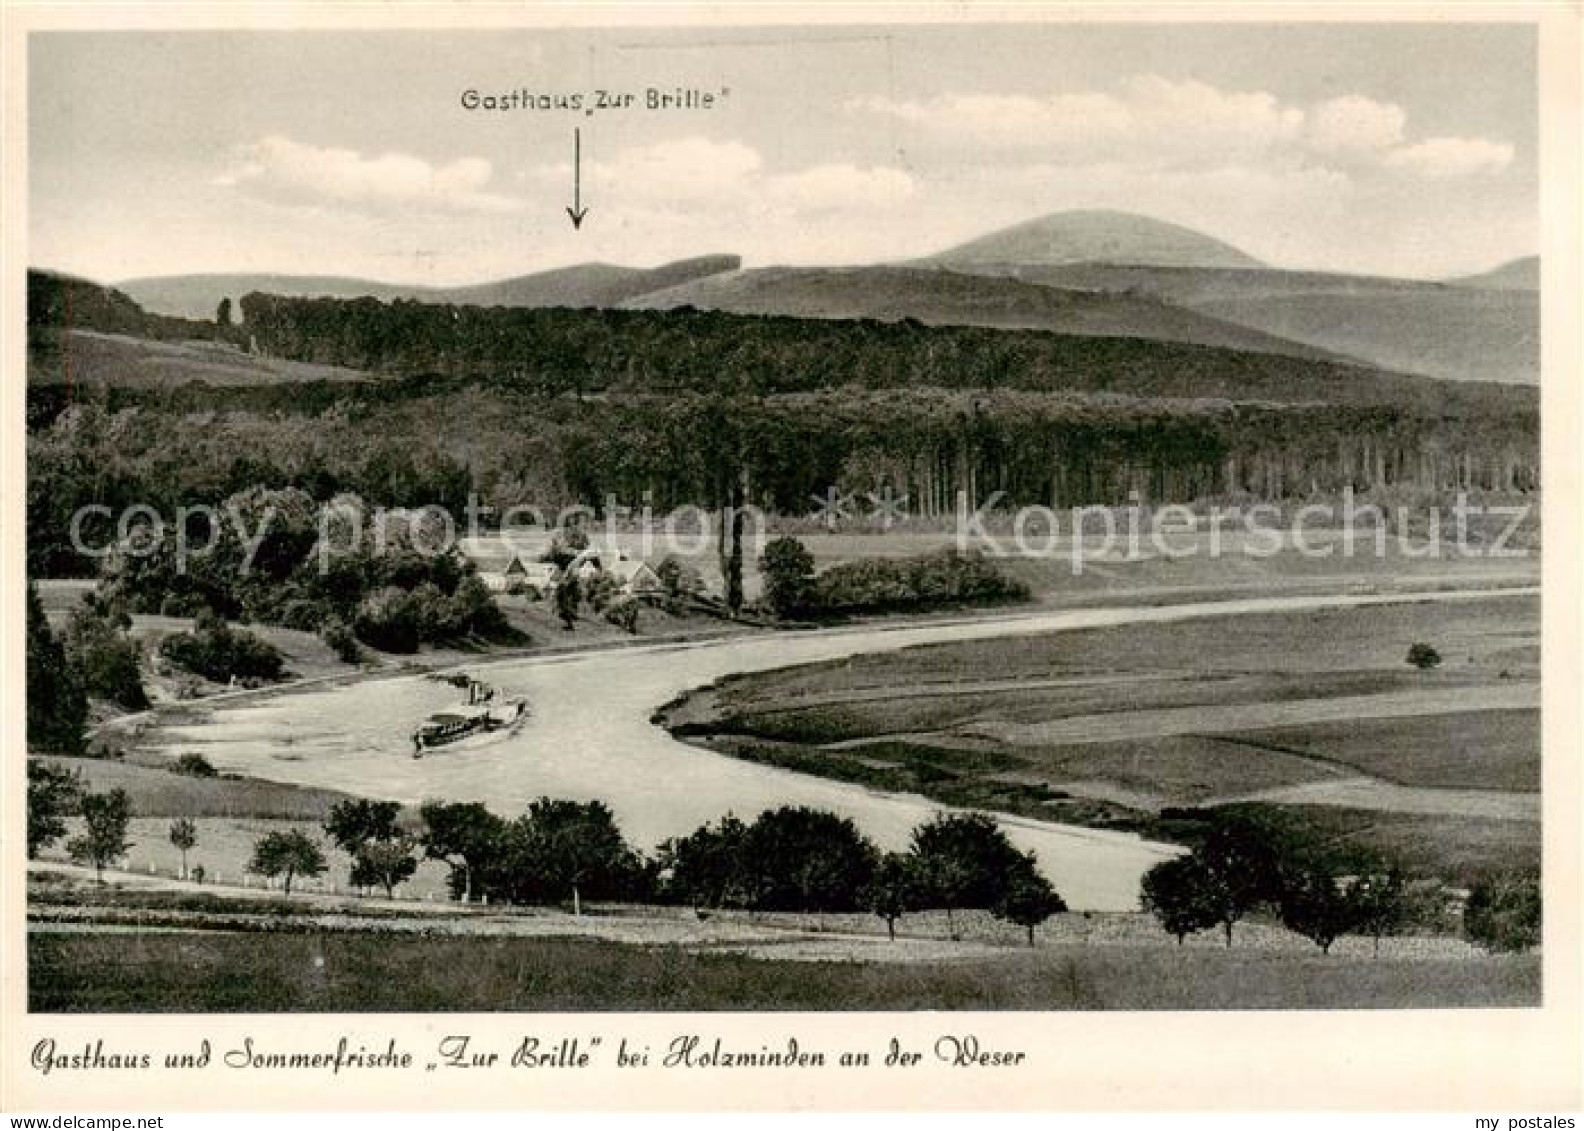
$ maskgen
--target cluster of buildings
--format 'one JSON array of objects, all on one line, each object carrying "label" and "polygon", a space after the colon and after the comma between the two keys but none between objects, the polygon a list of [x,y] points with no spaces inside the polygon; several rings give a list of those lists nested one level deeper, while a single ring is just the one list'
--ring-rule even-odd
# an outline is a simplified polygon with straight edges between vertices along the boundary
[{"label": "cluster of buildings", "polygon": [[619,593],[625,596],[638,596],[663,592],[664,584],[653,567],[616,546],[588,547],[580,551],[563,567],[547,560],[551,546],[550,537],[498,536],[461,539],[461,552],[476,565],[479,577],[492,592],[507,594],[516,593],[542,597],[550,597],[563,578],[570,575],[584,582],[600,572],[609,575],[617,584]]}]

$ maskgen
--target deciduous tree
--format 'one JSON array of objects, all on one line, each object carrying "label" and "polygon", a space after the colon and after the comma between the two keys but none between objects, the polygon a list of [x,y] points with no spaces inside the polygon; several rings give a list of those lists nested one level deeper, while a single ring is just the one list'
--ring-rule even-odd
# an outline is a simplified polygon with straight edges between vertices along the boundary
[{"label": "deciduous tree", "polygon": [[1153,915],[1166,931],[1176,937],[1180,946],[1188,935],[1219,924],[1219,912],[1213,897],[1213,887],[1201,861],[1194,857],[1185,855],[1161,862],[1146,872],[1141,881],[1141,907]]},{"label": "deciduous tree", "polygon": [[188,876],[187,858],[189,851],[197,845],[197,830],[194,822],[187,818],[179,818],[170,825],[168,836],[171,844],[179,850],[181,857],[181,874],[184,881]]},{"label": "deciduous tree", "polygon": [[248,868],[249,872],[270,878],[283,877],[283,891],[289,895],[294,878],[299,875],[313,877],[323,874],[328,866],[320,845],[299,829],[275,831],[266,834],[257,841]]},{"label": "deciduous tree", "polygon": [[1021,864],[1014,868],[999,899],[990,907],[993,916],[1026,927],[1029,945],[1034,946],[1034,929],[1053,915],[1067,911],[1066,903],[1038,868],[1036,858],[1031,854],[1025,854]]},{"label": "deciduous tree", "polygon": [[103,794],[88,793],[81,798],[80,809],[85,826],[84,834],[69,841],[66,849],[75,860],[92,863],[99,883],[103,882],[102,869],[127,852],[130,846],[127,836],[131,814],[130,802],[125,789],[117,788]]},{"label": "deciduous tree", "polygon": [[65,818],[75,811],[84,788],[82,779],[78,771],[31,757],[27,763],[27,857],[33,859],[42,848],[49,846],[67,833]]}]

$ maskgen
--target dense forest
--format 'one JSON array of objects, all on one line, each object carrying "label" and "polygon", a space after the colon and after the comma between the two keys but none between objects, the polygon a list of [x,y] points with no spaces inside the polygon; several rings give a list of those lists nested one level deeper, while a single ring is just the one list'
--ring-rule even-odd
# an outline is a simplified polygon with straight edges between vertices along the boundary
[{"label": "dense forest", "polygon": [[336,365],[395,375],[445,375],[547,395],[601,393],[773,395],[844,387],[957,389],[1111,393],[1147,398],[1190,398],[1410,405],[1424,409],[1469,408],[1490,402],[1493,391],[1477,383],[1459,385],[1386,373],[1366,366],[1171,342],[957,326],[927,326],[917,321],[831,320],[726,313],[683,307],[667,311],[491,308],[396,301],[289,298],[255,293],[243,296],[240,305],[254,346],[265,353],[294,361]]},{"label": "dense forest", "polygon": [[[535,506],[549,513],[571,505],[669,508],[743,501],[777,513],[806,514],[829,489],[905,493],[911,515],[952,514],[961,492],[972,507],[1187,502],[1205,499],[1294,500],[1352,490],[1428,496],[1459,489],[1510,494],[1539,486],[1537,391],[1410,378],[1342,365],[1163,343],[899,324],[816,322],[707,313],[483,309],[247,296],[247,334],[262,348],[299,360],[365,367],[368,380],[308,380],[219,387],[201,382],[67,385],[43,375],[29,387],[28,569],[35,577],[93,571],[68,545],[70,516],[82,505],[211,505],[249,487],[298,488],[319,501],[350,491],[374,506],[441,505],[460,515],[472,493],[487,507]],[[59,302],[35,312],[41,334],[62,309]],[[121,303],[87,304],[121,318]]]}]

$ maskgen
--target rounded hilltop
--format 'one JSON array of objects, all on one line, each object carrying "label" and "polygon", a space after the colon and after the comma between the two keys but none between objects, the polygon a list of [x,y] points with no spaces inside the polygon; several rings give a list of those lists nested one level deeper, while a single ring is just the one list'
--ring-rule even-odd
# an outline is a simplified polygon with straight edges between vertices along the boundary
[{"label": "rounded hilltop", "polygon": [[932,256],[934,262],[949,266],[988,264],[1055,265],[1085,263],[1135,264],[1209,268],[1261,268],[1265,265],[1225,242],[1183,226],[1137,214],[1110,210],[1078,210],[1053,213],[993,232]]}]

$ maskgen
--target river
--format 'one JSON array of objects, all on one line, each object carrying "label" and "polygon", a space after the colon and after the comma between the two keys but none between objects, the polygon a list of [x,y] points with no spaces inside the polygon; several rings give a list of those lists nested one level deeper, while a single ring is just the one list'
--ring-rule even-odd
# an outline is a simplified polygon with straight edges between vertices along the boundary
[{"label": "river", "polygon": [[[483,802],[502,816],[514,816],[540,795],[607,802],[630,842],[646,850],[730,811],[745,819],[782,804],[818,806],[849,816],[884,848],[905,847],[910,829],[941,807],[920,796],[885,793],[733,759],[677,741],[649,721],[655,708],[679,694],[727,675],[925,644],[1202,617],[1333,608],[1418,600],[1455,601],[1538,591],[1529,588],[1380,595],[1292,596],[1158,606],[1026,612],[960,620],[823,630],[518,658],[467,665],[506,695],[527,695],[533,717],[515,734],[472,739],[413,760],[409,735],[417,720],[458,699],[457,689],[420,675],[388,678],[220,704],[204,721],[163,728],[164,747],[173,753],[200,750],[218,770],[413,803],[432,798]],[[1135,908],[1141,872],[1181,850],[1121,833],[1002,816],[1001,821],[1014,843],[1037,854],[1042,869],[1074,909],[1119,910]]]}]

